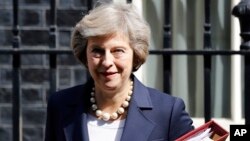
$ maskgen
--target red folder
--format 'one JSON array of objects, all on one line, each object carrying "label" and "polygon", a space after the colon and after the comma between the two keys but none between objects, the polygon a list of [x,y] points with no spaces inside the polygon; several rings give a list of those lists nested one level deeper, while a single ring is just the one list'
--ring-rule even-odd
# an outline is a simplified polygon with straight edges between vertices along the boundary
[{"label": "red folder", "polygon": [[209,121],[197,128],[196,128],[193,130],[185,134],[179,138],[174,141],[184,141],[193,137],[194,137],[200,133],[205,131],[206,129],[211,128],[212,133],[210,137],[212,140],[217,141],[225,141],[229,134],[229,132],[227,131],[218,124],[213,120],[211,120]]}]

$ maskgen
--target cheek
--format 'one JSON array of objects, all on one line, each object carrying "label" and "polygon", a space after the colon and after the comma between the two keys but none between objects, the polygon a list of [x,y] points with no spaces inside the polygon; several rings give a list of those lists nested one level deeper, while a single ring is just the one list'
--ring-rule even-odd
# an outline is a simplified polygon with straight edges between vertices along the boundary
[{"label": "cheek", "polygon": [[120,62],[118,63],[120,67],[124,68],[128,68],[129,69],[133,67],[133,57],[126,57],[128,58],[124,58],[118,61]]},{"label": "cheek", "polygon": [[97,67],[98,61],[97,59],[94,59],[90,57],[88,57],[87,62],[88,67],[89,69],[93,69]]}]

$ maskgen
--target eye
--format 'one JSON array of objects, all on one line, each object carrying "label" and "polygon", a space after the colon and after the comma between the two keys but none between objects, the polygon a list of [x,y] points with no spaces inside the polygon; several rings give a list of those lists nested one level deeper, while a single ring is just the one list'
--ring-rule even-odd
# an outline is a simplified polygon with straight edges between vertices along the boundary
[{"label": "eye", "polygon": [[125,53],[125,49],[121,48],[115,48],[112,52],[112,53],[115,57],[119,57],[123,55]]},{"label": "eye", "polygon": [[124,53],[125,52],[124,49],[123,49],[117,48],[119,49],[116,49],[112,52],[119,53]]},{"label": "eye", "polygon": [[93,47],[93,50],[92,48],[91,52],[93,55],[93,56],[98,58],[102,56],[100,55],[103,55],[105,51],[102,49],[97,47]]}]

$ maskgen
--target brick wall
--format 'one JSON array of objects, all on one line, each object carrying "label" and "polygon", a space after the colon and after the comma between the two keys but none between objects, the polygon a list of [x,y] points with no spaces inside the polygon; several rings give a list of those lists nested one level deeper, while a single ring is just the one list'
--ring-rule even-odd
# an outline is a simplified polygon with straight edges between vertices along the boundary
[{"label": "brick wall", "polygon": [[[46,113],[46,106],[49,87],[49,68],[48,55],[42,54],[37,54],[35,55],[30,54],[21,56],[21,93],[22,111],[23,133],[23,141],[42,141],[44,138],[44,133]],[[50,0],[19,0],[20,11],[19,16],[20,33],[21,41],[20,48],[49,48],[49,20]],[[12,65],[12,59],[11,55],[6,55],[0,54],[0,141],[12,141]],[[87,12],[87,4],[86,0],[58,0],[57,15],[58,32],[57,41],[58,48],[69,48],[71,31],[76,22]],[[58,85],[59,89],[64,88],[82,83],[86,81],[86,71],[83,66],[80,65],[72,55],[58,55],[57,59],[58,65]],[[12,25],[13,19],[12,4],[12,0],[0,0],[0,48],[12,48]]]}]

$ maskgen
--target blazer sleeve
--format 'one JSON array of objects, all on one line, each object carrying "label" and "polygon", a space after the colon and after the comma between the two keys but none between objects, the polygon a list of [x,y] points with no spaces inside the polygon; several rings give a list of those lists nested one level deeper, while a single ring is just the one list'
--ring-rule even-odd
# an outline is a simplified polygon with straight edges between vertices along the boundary
[{"label": "blazer sleeve", "polygon": [[54,118],[55,110],[53,110],[54,106],[52,105],[55,104],[51,101],[53,101],[52,99],[53,97],[51,96],[48,101],[47,106],[46,124],[45,131],[45,141],[56,141],[55,130],[55,124],[54,126],[55,121],[53,120]]},{"label": "blazer sleeve", "polygon": [[175,98],[175,101],[173,106],[171,119],[169,139],[172,140],[174,140],[188,132],[194,129],[193,122],[191,118],[187,112],[185,110],[185,105],[183,100],[179,98]]}]

